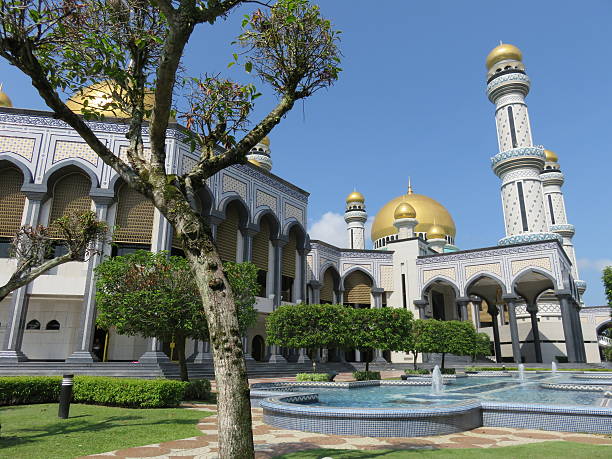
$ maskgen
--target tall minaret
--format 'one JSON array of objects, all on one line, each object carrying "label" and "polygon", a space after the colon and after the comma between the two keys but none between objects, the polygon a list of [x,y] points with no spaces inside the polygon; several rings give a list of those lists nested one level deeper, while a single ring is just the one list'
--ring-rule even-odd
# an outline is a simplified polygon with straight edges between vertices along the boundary
[{"label": "tall minaret", "polygon": [[491,158],[493,170],[502,181],[501,192],[504,215],[506,236],[499,241],[499,245],[559,238],[556,234],[549,232],[540,175],[544,166],[545,156],[543,147],[533,145],[530,123],[525,98],[530,88],[530,82],[522,62],[522,52],[516,47],[509,44],[501,44],[490,52],[486,59],[487,73],[487,96],[496,106],[496,122],[499,147],[499,153]]},{"label": "tall minaret", "polygon": [[[549,230],[561,236],[563,246],[567,255],[572,263],[572,275],[574,279],[580,279],[579,278],[574,247],[572,241],[575,231],[574,225],[568,223],[565,205],[564,198],[561,188],[564,182],[564,175],[561,171],[558,162],[558,156],[553,152],[549,150],[545,150],[545,164],[544,171],[540,174],[543,184],[544,202]],[[586,289],[586,282],[580,280],[576,280],[575,283],[581,296]]]},{"label": "tall minaret", "polygon": [[352,249],[365,249],[365,224],[367,220],[367,215],[365,205],[365,199],[363,195],[357,191],[353,191],[346,199],[345,222],[347,223],[348,241],[348,247]]}]

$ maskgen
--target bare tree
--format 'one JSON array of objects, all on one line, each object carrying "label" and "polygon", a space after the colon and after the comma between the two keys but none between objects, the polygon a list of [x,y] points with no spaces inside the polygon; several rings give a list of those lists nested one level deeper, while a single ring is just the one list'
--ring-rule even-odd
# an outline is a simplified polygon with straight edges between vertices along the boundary
[{"label": "bare tree", "polygon": [[[0,287],[0,302],[13,291],[29,283],[52,268],[70,261],[84,260],[98,252],[98,243],[102,241],[108,230],[107,224],[97,220],[93,212],[88,211],[80,214],[72,213],[55,220],[50,227],[39,226],[35,227],[27,226],[22,226],[12,240],[13,251],[12,255],[17,259],[17,267],[7,282]],[[60,247],[63,254],[56,256],[51,256],[56,247]]]},{"label": "bare tree", "polygon": [[[54,115],[72,127],[100,157],[132,188],[145,195],[173,226],[196,278],[209,326],[218,392],[220,455],[223,459],[253,458],[253,451],[248,383],[234,299],[211,234],[208,221],[194,210],[193,198],[206,179],[228,166],[245,162],[247,153],[293,108],[295,102],[333,84],[339,75],[338,35],[316,7],[303,0],[278,0],[275,4],[251,0],[94,0],[83,2],[71,0],[0,0],[0,55],[27,75]],[[279,100],[274,108],[255,125],[245,123],[257,93],[247,87],[226,85],[218,78],[197,78],[188,99],[189,110],[182,114],[193,130],[192,147],[200,153],[199,162],[183,175],[169,174],[166,168],[166,132],[173,109],[173,96],[185,47],[196,26],[212,25],[240,5],[250,3],[263,7],[246,16],[238,43],[244,52],[235,59],[246,61],[245,70],[256,72],[263,82],[269,85]],[[107,85],[112,96],[102,109],[129,114],[127,161],[119,159],[93,131],[85,120],[100,117],[100,107],[90,106],[85,91],[81,117],[66,106],[59,92],[74,91],[94,83]],[[150,159],[144,155],[143,128],[148,119]]]}]

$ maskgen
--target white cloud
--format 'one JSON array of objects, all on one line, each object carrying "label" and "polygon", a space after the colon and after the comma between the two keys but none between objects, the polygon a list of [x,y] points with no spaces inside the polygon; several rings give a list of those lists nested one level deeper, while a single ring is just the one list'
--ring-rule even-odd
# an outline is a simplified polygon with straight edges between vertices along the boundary
[{"label": "white cloud", "polygon": [[347,246],[347,239],[346,224],[343,215],[333,212],[327,212],[320,217],[320,219],[315,221],[311,226],[309,230],[310,239],[316,239],[343,248]]},{"label": "white cloud", "polygon": [[[348,245],[347,226],[343,215],[335,212],[330,211],[322,215],[320,219],[313,222],[310,227],[309,232],[310,238],[325,242],[341,248],[346,248]],[[370,247],[370,233],[374,217],[369,217],[365,226],[365,230],[366,248]]]},{"label": "white cloud", "polygon": [[592,270],[600,272],[607,266],[612,266],[612,259],[596,259],[580,258],[577,262],[579,268],[583,270]]}]

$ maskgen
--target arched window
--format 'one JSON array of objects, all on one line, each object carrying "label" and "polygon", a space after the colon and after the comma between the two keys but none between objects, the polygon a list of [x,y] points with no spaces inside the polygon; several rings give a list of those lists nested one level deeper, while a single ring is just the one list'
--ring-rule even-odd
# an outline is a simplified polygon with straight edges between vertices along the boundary
[{"label": "arched window", "polygon": [[334,268],[327,268],[323,276],[323,281],[320,292],[320,300],[321,304],[331,304],[335,301],[334,293],[337,289],[337,273],[334,277]]},{"label": "arched window", "polygon": [[267,281],[267,276],[269,269],[269,252],[271,232],[270,224],[267,218],[264,216],[260,222],[260,231],[253,237],[252,250],[252,262],[258,267],[258,282],[260,286],[259,296],[264,297],[266,296]]},{"label": "arched window", "polygon": [[11,243],[12,239],[20,228],[25,200],[25,196],[20,192],[23,182],[23,175],[17,168],[10,167],[0,171],[0,258],[6,258],[10,256]]},{"label": "arched window", "polygon": [[124,255],[139,249],[150,250],[153,225],[154,206],[148,199],[136,191],[130,188],[127,184],[123,184],[119,190],[118,195],[116,222],[117,230],[114,232],[113,239],[116,245],[113,249],[113,255]]},{"label": "arched window", "polygon": [[41,325],[39,321],[34,319],[34,320],[29,321],[26,325],[26,330],[40,330],[41,326]]},{"label": "arched window", "polygon": [[289,234],[288,242],[282,249],[282,255],[281,284],[282,282],[281,291],[281,297],[282,301],[292,302],[294,282],[296,275],[296,261],[297,239],[297,235],[293,227]]},{"label": "arched window", "polygon": [[56,320],[50,320],[46,325],[45,329],[48,330],[60,330],[60,323]]},{"label": "arched window", "polygon": [[234,201],[227,206],[225,220],[218,224],[216,241],[219,254],[222,261],[236,262],[237,258],[238,236],[240,217],[239,211],[237,205]]},{"label": "arched window", "polygon": [[366,274],[360,271],[353,272],[345,279],[344,284],[345,293],[344,302],[353,305],[359,305],[367,307],[371,305],[371,293],[372,281]]}]

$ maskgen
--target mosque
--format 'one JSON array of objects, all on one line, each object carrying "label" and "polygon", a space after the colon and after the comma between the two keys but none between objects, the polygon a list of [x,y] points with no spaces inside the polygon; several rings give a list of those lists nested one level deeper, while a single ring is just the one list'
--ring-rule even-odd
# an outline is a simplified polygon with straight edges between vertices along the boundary
[{"label": "mosque", "polygon": [[[392,199],[377,212],[370,235],[373,249],[366,249],[366,198],[356,190],[347,196],[345,208],[347,248],[309,239],[306,229],[309,193],[273,173],[270,141],[267,137],[250,151],[247,164],[231,166],[210,178],[198,196],[198,211],[209,218],[221,258],[225,261],[251,261],[259,268],[258,322],[243,338],[247,359],[280,364],[308,359],[301,350],[282,349],[266,344],[265,317],[281,304],[339,303],[354,307],[390,307],[410,309],[417,317],[469,321],[492,338],[491,359],[498,362],[600,362],[597,329],[610,322],[607,310],[586,307],[580,300],[587,284],[580,280],[572,240],[575,228],[567,220],[562,188],[564,178],[557,155],[533,143],[526,99],[530,86],[520,49],[506,43],[494,48],[486,59],[488,99],[494,104],[499,151],[490,159],[493,172],[499,177],[506,233],[497,246],[462,250],[456,245],[457,230],[451,214],[436,200],[408,189]],[[169,224],[147,199],[125,185],[114,171],[102,162],[75,132],[48,112],[14,108],[8,96],[0,91],[0,284],[7,280],[16,264],[9,251],[11,238],[21,225],[46,225],[67,212],[92,209],[115,229],[112,243],[104,246],[105,257],[125,254],[138,249],[179,253]],[[0,362],[59,361],[82,363],[117,361],[164,362],[172,356],[173,343],[122,335],[97,328],[93,269],[99,261],[98,256],[85,262],[71,262],[57,267],[0,302]],[[167,135],[167,172],[180,175],[191,168],[198,159],[190,150],[183,127],[171,121]],[[104,121],[88,122],[97,135],[120,157],[127,155],[126,114],[107,112]],[[405,353],[323,350],[320,358],[333,361],[409,362]],[[78,112],[84,96],[94,99],[89,105],[105,105],[109,98],[102,84],[88,88],[89,94],[71,97],[69,107]],[[193,362],[202,363],[211,358],[209,343],[193,341],[187,344]]]}]

